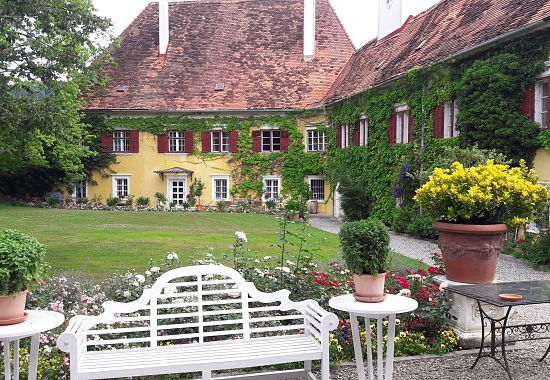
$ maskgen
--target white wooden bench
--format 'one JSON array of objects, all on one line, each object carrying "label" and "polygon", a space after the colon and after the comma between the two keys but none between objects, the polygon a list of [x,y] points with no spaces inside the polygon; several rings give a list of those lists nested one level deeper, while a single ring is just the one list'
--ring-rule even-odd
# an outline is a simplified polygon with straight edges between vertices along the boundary
[{"label": "white wooden bench", "polygon": [[58,349],[70,353],[71,379],[97,379],[177,373],[202,373],[202,379],[212,379],[212,371],[247,368],[304,361],[303,369],[219,377],[216,379],[245,378],[264,379],[315,378],[311,371],[312,360],[321,360],[321,376],[323,380],[329,380],[329,332],[338,326],[337,316],[324,310],[313,300],[294,302],[289,300],[289,290],[283,290],[273,293],[262,293],[233,269],[217,265],[206,265],[179,268],[163,274],[150,289],[146,289],[138,300],[129,303],[105,302],[104,313],[98,316],[76,316],[71,319],[67,329],[57,340]]}]

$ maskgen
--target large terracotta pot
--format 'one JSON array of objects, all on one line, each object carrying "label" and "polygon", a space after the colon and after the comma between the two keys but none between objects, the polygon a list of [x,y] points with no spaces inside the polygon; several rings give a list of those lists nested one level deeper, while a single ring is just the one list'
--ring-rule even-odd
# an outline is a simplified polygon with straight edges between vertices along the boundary
[{"label": "large terracotta pot", "polygon": [[439,233],[438,245],[442,251],[444,265],[447,279],[453,281],[465,283],[482,284],[493,282],[495,276],[497,261],[504,244],[504,234],[507,230],[506,224],[496,224],[480,225],[436,222],[432,225]]},{"label": "large terracotta pot", "polygon": [[0,296],[0,325],[6,325],[15,324],[23,321],[25,314],[24,310],[25,310],[27,292],[26,290],[19,293],[14,297],[13,295],[4,296]]},{"label": "large terracotta pot", "polygon": [[377,302],[381,302],[385,299],[384,289],[386,273],[385,272],[376,276],[368,275],[360,275],[354,274],[353,277],[355,287],[355,291],[354,296],[358,301],[363,302],[368,302],[373,303]]}]

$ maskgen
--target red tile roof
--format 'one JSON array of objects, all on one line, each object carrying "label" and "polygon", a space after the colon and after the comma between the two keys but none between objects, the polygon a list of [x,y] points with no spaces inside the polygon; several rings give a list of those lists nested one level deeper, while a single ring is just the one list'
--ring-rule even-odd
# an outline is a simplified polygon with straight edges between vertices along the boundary
[{"label": "red tile roof", "polygon": [[[112,80],[106,87],[96,89],[89,95],[86,109],[92,110],[243,110],[305,108],[322,100],[355,50],[328,0],[317,0],[317,43],[316,58],[311,62],[303,62],[303,0],[204,0],[189,2],[170,3],[170,41],[166,58],[158,58],[158,3],[150,3],[122,34],[120,47],[112,53],[117,67],[106,71]],[[225,90],[214,91],[216,83],[225,83]],[[127,89],[123,92],[117,92],[116,87],[123,83]]]},{"label": "red tile roof", "polygon": [[485,42],[550,17],[550,0],[443,0],[426,11],[408,21],[399,34],[379,41],[373,40],[357,51],[327,95],[325,101],[333,101],[359,92],[369,87],[378,85],[398,77],[414,67],[425,66],[441,61],[467,49],[475,47]]}]

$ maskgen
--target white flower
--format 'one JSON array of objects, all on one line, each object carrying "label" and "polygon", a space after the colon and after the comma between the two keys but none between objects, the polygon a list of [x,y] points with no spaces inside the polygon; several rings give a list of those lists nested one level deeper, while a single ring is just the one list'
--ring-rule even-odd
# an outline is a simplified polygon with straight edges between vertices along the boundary
[{"label": "white flower", "polygon": [[290,268],[286,267],[276,267],[273,269],[279,270],[286,273],[290,273]]},{"label": "white flower", "polygon": [[158,273],[160,270],[160,268],[155,266],[156,267],[151,267],[150,270],[152,273]]},{"label": "white flower", "polygon": [[262,259],[267,260],[269,260],[273,257],[271,256],[266,256]]},{"label": "white flower", "polygon": [[248,242],[246,234],[242,231],[237,231],[236,230],[235,235],[238,241],[242,243],[246,243]]},{"label": "white flower", "polygon": [[213,257],[212,253],[206,253],[205,256],[208,257]]},{"label": "white flower", "polygon": [[135,280],[132,284],[133,286],[138,287],[141,285],[136,281]]},{"label": "white flower", "polygon": [[178,292],[177,287],[167,287],[165,288],[164,289],[164,293],[167,294],[173,294]]},{"label": "white flower", "polygon": [[293,262],[289,260],[286,261],[287,265],[291,266],[295,266],[296,264]]},{"label": "white flower", "polygon": [[147,277],[150,277],[152,275],[151,271],[147,270],[144,272]]},{"label": "white flower", "polygon": [[173,257],[173,253],[168,253],[166,257],[167,260],[173,260],[174,256]]},{"label": "white flower", "polygon": [[123,295],[125,298],[130,298],[131,296],[131,292],[129,291],[125,291],[124,290]]},{"label": "white flower", "polygon": [[410,289],[402,289],[399,291],[399,295],[409,297],[411,296],[411,292]]},{"label": "white flower", "polygon": [[205,275],[204,278],[205,281],[210,281],[214,279],[214,276],[212,275]]},{"label": "white flower", "polygon": [[448,287],[449,283],[446,281],[445,281],[441,283],[439,287],[440,290],[443,291]]},{"label": "white flower", "polygon": [[146,281],[145,276],[138,274],[135,276],[137,281],[139,284],[143,284]]},{"label": "white flower", "polygon": [[131,277],[133,276],[132,273],[128,272],[123,276],[127,279],[133,278]]}]

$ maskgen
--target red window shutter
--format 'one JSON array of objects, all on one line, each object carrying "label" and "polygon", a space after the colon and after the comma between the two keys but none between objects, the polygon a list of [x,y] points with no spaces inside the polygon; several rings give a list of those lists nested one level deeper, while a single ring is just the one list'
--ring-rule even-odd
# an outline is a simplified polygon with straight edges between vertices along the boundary
[{"label": "red window shutter", "polygon": [[342,131],[343,125],[338,125],[336,129],[337,129],[336,134],[336,140],[337,148],[342,148]]},{"label": "red window shutter", "polygon": [[535,87],[536,86],[532,85],[527,87],[522,103],[522,114],[530,119],[534,121],[535,105]]},{"label": "red window shutter", "polygon": [[130,153],[139,153],[139,131],[137,130],[131,130],[129,133],[129,143]]},{"label": "red window shutter", "polygon": [[230,131],[229,134],[229,152],[232,153],[236,153],[238,150],[238,137],[239,131]]},{"label": "red window shutter", "polygon": [[157,138],[158,153],[168,153],[169,151],[169,140],[167,135],[165,134],[163,135],[158,135]]},{"label": "red window shutter", "polygon": [[184,133],[185,139],[185,143],[184,152],[187,153],[192,153],[194,149],[194,134],[193,130],[186,130]]},{"label": "red window shutter", "polygon": [[206,131],[202,132],[201,141],[202,139],[202,152],[206,153],[211,152],[211,131]]},{"label": "red window shutter", "polygon": [[389,144],[395,144],[396,142],[396,123],[397,119],[396,118],[396,114],[394,113],[390,118],[388,124],[388,140]]},{"label": "red window shutter", "polygon": [[408,142],[411,142],[412,136],[412,132],[414,120],[412,114],[412,110],[409,110],[409,114],[408,129]]},{"label": "red window shutter", "polygon": [[102,150],[102,152],[113,152],[113,135],[111,131],[110,133],[106,133],[101,136],[101,143],[103,147]]},{"label": "red window shutter", "polygon": [[254,130],[256,131],[252,131],[253,147],[253,151],[256,152],[261,152],[261,130]]},{"label": "red window shutter", "polygon": [[444,105],[440,105],[435,108],[434,113],[434,138],[439,139],[443,138],[444,136],[444,117],[445,109]]},{"label": "red window shutter", "polygon": [[355,125],[355,127],[353,133],[353,140],[354,146],[359,146],[360,144],[360,122],[358,121]]},{"label": "red window shutter", "polygon": [[288,152],[288,150],[290,143],[290,138],[289,131],[285,130],[281,130],[281,148],[280,148],[282,152]]}]

